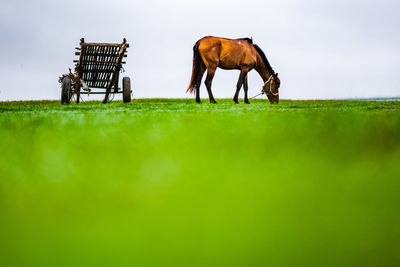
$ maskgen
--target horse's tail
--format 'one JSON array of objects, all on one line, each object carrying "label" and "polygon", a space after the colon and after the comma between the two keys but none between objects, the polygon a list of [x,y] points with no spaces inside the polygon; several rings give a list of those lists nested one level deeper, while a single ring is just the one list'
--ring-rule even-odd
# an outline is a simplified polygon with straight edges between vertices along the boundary
[{"label": "horse's tail", "polygon": [[194,93],[196,85],[196,80],[197,82],[200,74],[200,69],[203,63],[199,50],[200,40],[194,45],[193,50],[194,55],[193,58],[193,63],[191,79],[189,86],[186,92],[186,93],[191,92],[189,93]]}]

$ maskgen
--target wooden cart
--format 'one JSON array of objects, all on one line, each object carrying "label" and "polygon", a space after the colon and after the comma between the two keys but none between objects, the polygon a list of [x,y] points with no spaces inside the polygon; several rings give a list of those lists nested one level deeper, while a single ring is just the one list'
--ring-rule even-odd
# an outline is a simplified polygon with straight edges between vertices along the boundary
[{"label": "wooden cart", "polygon": [[[122,81],[122,90],[118,89],[119,73],[123,69],[122,65],[126,63],[122,59],[127,56],[127,49],[129,45],[124,37],[122,44],[100,43],[85,43],[84,37],[80,41],[80,48],[76,48],[79,52],[74,53],[80,58],[74,61],[76,64],[74,73],[70,72],[71,73],[62,75],[59,79],[61,86],[61,104],[69,104],[73,96],[78,104],[80,100],[81,88],[89,94],[106,94],[103,103],[108,103],[110,94],[122,94],[124,103],[131,102],[131,86],[129,77],[124,77]],[[92,90],[92,88],[99,89],[98,91]]]}]

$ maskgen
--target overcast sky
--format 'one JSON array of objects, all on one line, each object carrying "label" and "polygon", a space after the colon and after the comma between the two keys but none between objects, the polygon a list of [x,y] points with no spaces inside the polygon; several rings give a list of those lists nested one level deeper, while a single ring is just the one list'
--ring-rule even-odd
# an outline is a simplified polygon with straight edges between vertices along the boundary
[{"label": "overcast sky", "polygon": [[[231,38],[250,37],[264,50],[272,66],[282,79],[281,98],[298,99],[317,99],[359,97],[400,96],[400,0],[390,0],[373,1],[367,0],[274,0],[209,0],[195,1],[173,0],[163,1],[155,0],[137,1],[117,0],[111,1],[91,0],[87,1],[23,0],[1,1],[0,18],[0,100],[60,99],[60,86],[57,78],[74,66],[74,48],[78,46],[80,37],[85,37],[86,42],[122,42],[124,36],[131,45],[129,49],[125,75],[131,77],[135,98],[152,97],[193,97],[185,94],[190,79],[192,64],[192,47],[197,40],[207,35],[211,35]],[[233,97],[239,72],[218,69],[214,79],[213,90],[215,98]],[[262,81],[256,72],[252,71],[249,76],[249,95],[256,95],[261,91]],[[203,83],[201,90],[201,97],[208,97]]]}]

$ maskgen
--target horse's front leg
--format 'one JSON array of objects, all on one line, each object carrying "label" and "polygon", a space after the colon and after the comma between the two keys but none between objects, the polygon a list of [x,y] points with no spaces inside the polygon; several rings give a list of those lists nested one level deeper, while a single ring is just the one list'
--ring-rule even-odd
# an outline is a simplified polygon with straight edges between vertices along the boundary
[{"label": "horse's front leg", "polygon": [[248,99],[248,84],[247,73],[246,76],[245,75],[243,83],[244,91],[244,101],[246,104],[250,104],[249,100]]},{"label": "horse's front leg", "polygon": [[247,71],[243,70],[241,70],[241,73],[240,73],[236,89],[236,92],[234,96],[233,101],[237,104],[239,104],[238,98],[240,90],[242,86],[244,80],[244,76],[245,78],[247,74]]}]

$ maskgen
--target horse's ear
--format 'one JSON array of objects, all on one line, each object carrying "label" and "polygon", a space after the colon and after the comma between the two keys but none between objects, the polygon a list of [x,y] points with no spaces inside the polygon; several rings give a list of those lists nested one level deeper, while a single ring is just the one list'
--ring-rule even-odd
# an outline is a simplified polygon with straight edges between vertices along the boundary
[{"label": "horse's ear", "polygon": [[277,74],[276,72],[275,77],[278,77],[278,73]]}]

